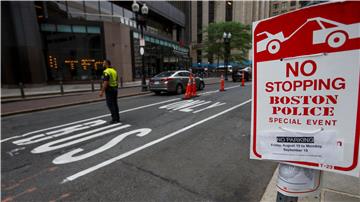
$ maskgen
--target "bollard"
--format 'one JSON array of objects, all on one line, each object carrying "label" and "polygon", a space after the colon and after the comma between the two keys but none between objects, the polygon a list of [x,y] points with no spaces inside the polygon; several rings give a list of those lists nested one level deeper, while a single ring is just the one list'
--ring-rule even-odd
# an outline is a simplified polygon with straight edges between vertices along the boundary
[{"label": "bollard", "polygon": [[241,86],[245,86],[245,75],[244,70],[242,73]]},{"label": "bollard", "polygon": [[95,90],[94,86],[94,82],[95,81],[91,80],[91,89],[93,93]]},{"label": "bollard", "polygon": [[24,87],[23,83],[21,82],[20,81],[19,86],[22,99],[23,98],[25,98]]},{"label": "bollard", "polygon": [[62,96],[64,93],[63,82],[61,79],[59,83],[60,83],[60,92]]},{"label": "bollard", "polygon": [[123,77],[120,77],[120,87],[123,88]]},{"label": "bollard", "polygon": [[307,196],[312,194],[316,194],[317,191],[320,185],[320,171],[308,168],[299,167],[297,166],[280,163],[279,166],[278,176],[277,183],[277,192],[278,190],[276,202],[297,202],[299,197]]}]

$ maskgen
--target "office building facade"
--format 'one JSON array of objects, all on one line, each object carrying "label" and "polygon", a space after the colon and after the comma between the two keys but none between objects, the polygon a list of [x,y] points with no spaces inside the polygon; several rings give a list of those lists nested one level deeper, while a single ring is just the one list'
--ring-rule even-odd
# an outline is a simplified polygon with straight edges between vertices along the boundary
[{"label": "office building facade", "polygon": [[270,4],[270,15],[271,17],[274,16],[291,11],[298,9],[301,7],[301,2],[297,0],[292,0],[290,1],[271,1]]},{"label": "office building facade", "polygon": [[204,57],[205,54],[201,51],[202,43],[204,37],[201,31],[205,28],[211,23],[230,21],[240,22],[246,25],[251,25],[255,21],[267,18],[269,17],[270,1],[192,1],[191,4],[191,16],[192,20],[191,29],[192,29],[191,36],[192,39],[191,44],[191,49],[190,53],[192,60],[192,64],[204,63],[202,64],[212,63],[211,58]]},{"label": "office building facade", "polygon": [[[102,62],[105,58],[110,59],[124,81],[131,81],[141,78],[142,59],[139,49],[140,30],[137,25],[135,13],[131,9],[132,1],[38,1],[18,2],[2,1],[1,5],[2,13],[2,85],[15,85],[20,82],[30,84],[42,84],[62,81],[67,82],[80,82],[100,79],[102,72]],[[144,64],[147,78],[164,70],[183,68],[189,67],[189,37],[185,37],[189,29],[186,25],[188,20],[186,16],[190,9],[190,2],[179,2],[175,4],[171,2],[157,2],[137,1],[141,5],[145,3],[149,8],[149,13],[146,17],[147,23],[145,34],[145,49]]]}]

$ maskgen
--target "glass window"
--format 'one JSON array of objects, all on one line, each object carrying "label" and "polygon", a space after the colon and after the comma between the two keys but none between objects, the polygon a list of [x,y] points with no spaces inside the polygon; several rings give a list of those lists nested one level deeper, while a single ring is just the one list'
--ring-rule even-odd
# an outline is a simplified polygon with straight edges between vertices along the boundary
[{"label": "glass window", "polygon": [[139,34],[136,32],[134,32],[133,35],[134,38],[137,39],[139,38]]},{"label": "glass window", "polygon": [[84,1],[85,3],[86,18],[87,20],[96,21],[100,21],[100,15],[99,6],[99,2],[97,1]]},{"label": "glass window", "polygon": [[83,3],[85,2],[81,1],[67,1],[69,14],[70,17],[73,18],[85,19],[84,5]]},{"label": "glass window", "polygon": [[47,1],[43,3],[46,3],[47,11],[49,20],[50,19],[56,19],[63,18],[67,18],[67,13],[66,2],[62,1],[56,1],[58,2],[52,1]]},{"label": "glass window", "polygon": [[113,17],[114,21],[123,23],[125,22],[121,22],[121,18],[124,16],[124,12],[123,8],[118,6],[119,5],[113,4],[113,15],[114,15]]},{"label": "glass window", "polygon": [[273,7],[273,9],[278,9],[279,8],[279,4],[274,4]]},{"label": "glass window", "polygon": [[112,3],[105,1],[100,1],[100,5],[101,19],[104,21],[110,21],[111,23],[112,19],[112,14],[113,16],[112,9]]},{"label": "glass window", "polygon": [[60,32],[54,33],[50,33],[44,32],[44,37],[47,42],[46,56],[51,56],[57,60],[57,67],[55,68],[47,61],[47,72],[49,81],[53,81],[62,79],[68,81],[79,80],[100,79],[103,70],[101,65],[105,54],[101,47],[103,46],[102,36],[98,34],[61,33]]},{"label": "glass window", "polygon": [[296,1],[294,0],[292,0],[290,4],[290,6],[295,6],[296,5]]},{"label": "glass window", "polygon": [[60,32],[66,32],[71,33],[72,32],[71,27],[70,25],[57,25],[57,31]]},{"label": "glass window", "polygon": [[213,23],[215,20],[215,2],[213,1],[209,1],[209,13],[208,11],[209,19],[209,23]]},{"label": "glass window", "polygon": [[202,6],[202,1],[197,1],[197,32],[198,30],[197,41],[198,43],[202,43],[202,31],[201,33],[202,27],[202,9],[203,11]]},{"label": "glass window", "polygon": [[179,72],[178,75],[184,77],[189,77],[190,73],[189,75],[189,72]]},{"label": "glass window", "polygon": [[168,72],[163,72],[155,76],[156,77],[168,77],[174,74],[174,72],[172,71],[166,71]]},{"label": "glass window", "polygon": [[88,33],[99,34],[101,33],[100,27],[94,26],[89,26],[88,25],[87,30]]},{"label": "glass window", "polygon": [[86,33],[86,27],[84,26],[76,25],[71,26],[73,27],[73,32],[76,33]]},{"label": "glass window", "polygon": [[225,20],[228,21],[232,21],[232,17],[233,13],[232,11],[233,7],[232,4],[233,6],[233,2],[231,1],[226,1],[226,6],[225,10],[226,8]]},{"label": "glass window", "polygon": [[190,75],[190,73],[188,72],[183,72],[184,76],[189,77]]},{"label": "glass window", "polygon": [[50,31],[55,32],[56,30],[56,26],[53,24],[41,24],[41,30],[44,31]]}]

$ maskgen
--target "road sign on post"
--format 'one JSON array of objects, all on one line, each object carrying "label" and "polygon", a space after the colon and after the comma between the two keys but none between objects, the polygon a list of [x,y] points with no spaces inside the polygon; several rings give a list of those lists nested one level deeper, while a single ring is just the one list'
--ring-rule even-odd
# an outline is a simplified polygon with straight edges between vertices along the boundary
[{"label": "road sign on post", "polygon": [[360,172],[359,161],[360,111],[359,94],[360,58],[360,3],[356,2],[345,1],[343,2],[331,2],[317,5],[287,13],[282,15],[253,23],[253,73],[252,133],[251,144],[251,159],[259,159],[276,160],[307,168],[330,171],[358,177]]}]

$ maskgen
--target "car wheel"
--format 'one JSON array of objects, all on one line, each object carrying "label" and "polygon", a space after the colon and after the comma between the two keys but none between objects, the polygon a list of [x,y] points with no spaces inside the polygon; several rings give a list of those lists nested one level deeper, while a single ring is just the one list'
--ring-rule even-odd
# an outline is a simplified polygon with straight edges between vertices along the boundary
[{"label": "car wheel", "polygon": [[347,39],[347,35],[345,33],[341,32],[335,32],[333,33],[332,33],[328,36],[327,41],[328,45],[333,48],[337,48],[342,46],[346,41]]},{"label": "car wheel", "polygon": [[182,85],[178,84],[176,88],[176,94],[178,94],[178,95],[183,93],[183,89]]},{"label": "car wheel", "polygon": [[273,54],[277,53],[280,49],[280,42],[277,40],[273,40],[269,42],[267,46],[267,49],[269,53]]},{"label": "car wheel", "polygon": [[161,93],[161,91],[155,91],[153,92],[157,95],[160,95]]},{"label": "car wheel", "polygon": [[204,82],[200,82],[199,89],[199,90],[203,90],[205,87],[205,86]]}]

